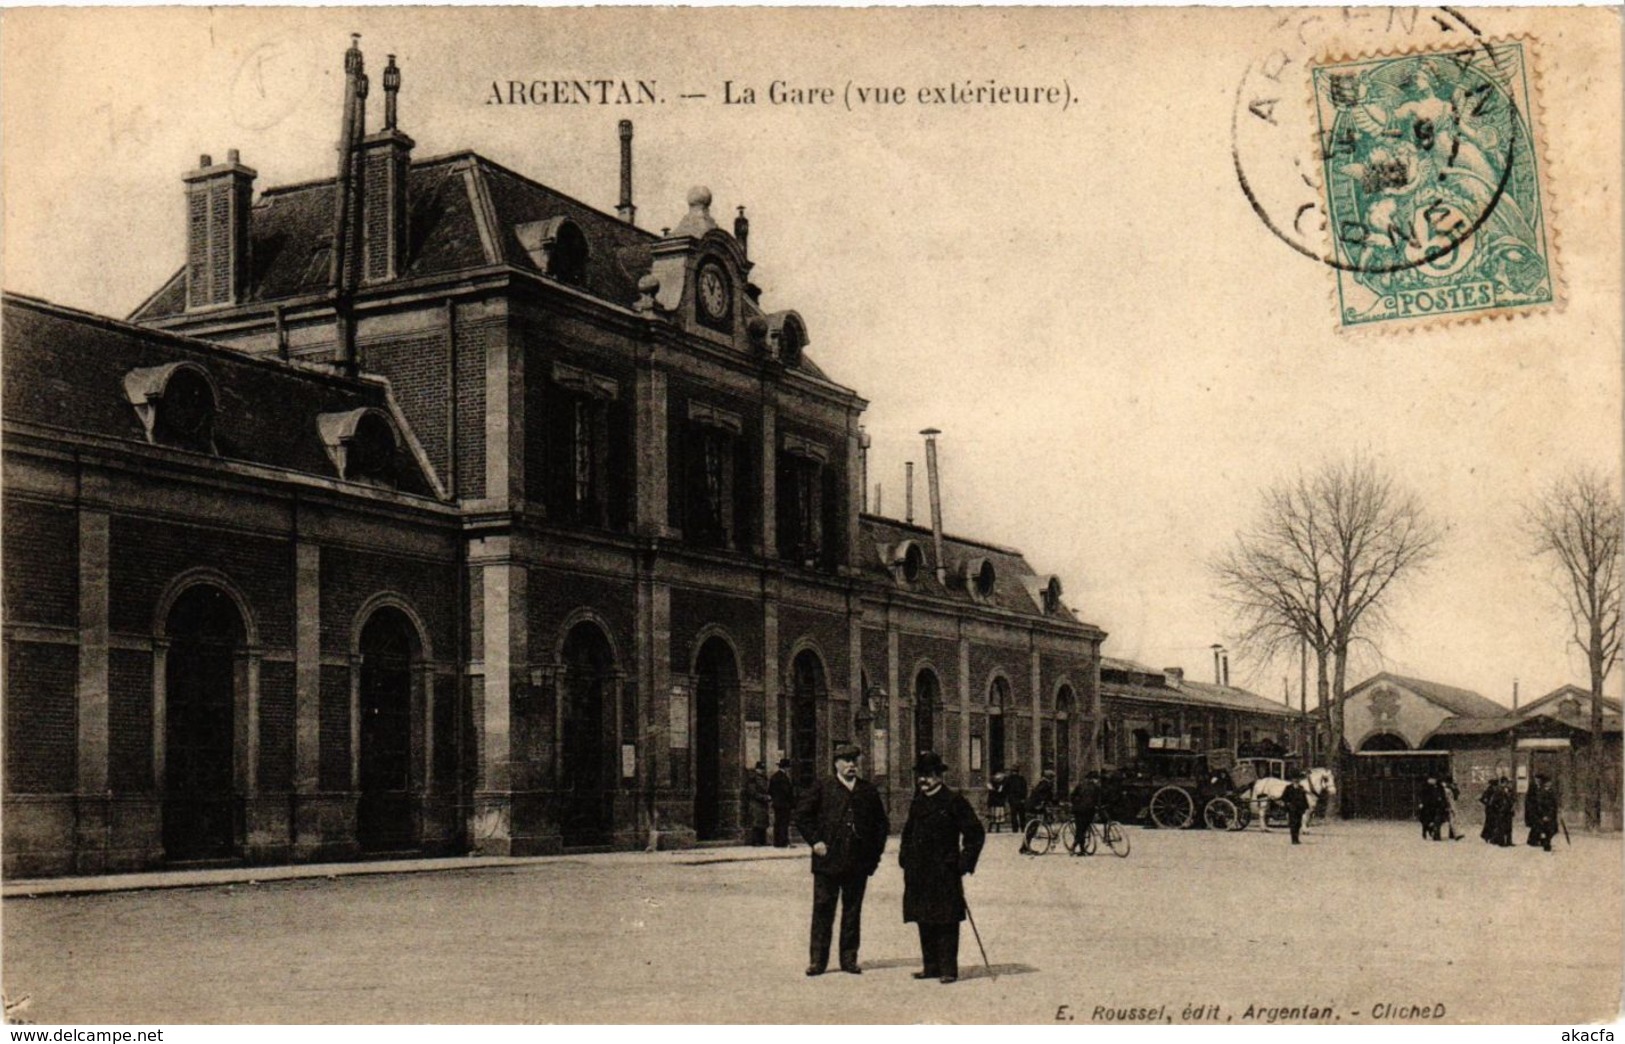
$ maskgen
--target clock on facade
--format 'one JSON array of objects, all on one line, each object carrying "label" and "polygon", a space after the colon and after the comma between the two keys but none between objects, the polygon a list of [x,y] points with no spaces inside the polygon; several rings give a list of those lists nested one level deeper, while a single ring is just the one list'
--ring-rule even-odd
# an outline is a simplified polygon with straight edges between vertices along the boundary
[{"label": "clock on facade", "polygon": [[706,262],[699,268],[697,280],[697,298],[702,317],[714,323],[724,322],[729,316],[731,307],[731,292],[728,277],[720,265],[714,262]]}]

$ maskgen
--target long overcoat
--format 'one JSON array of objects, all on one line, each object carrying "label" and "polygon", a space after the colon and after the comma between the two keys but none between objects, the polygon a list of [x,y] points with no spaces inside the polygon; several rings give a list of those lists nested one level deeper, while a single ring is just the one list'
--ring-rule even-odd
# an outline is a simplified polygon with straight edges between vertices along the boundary
[{"label": "long overcoat", "polygon": [[956,792],[944,786],[931,795],[915,793],[901,839],[899,861],[904,873],[903,913],[905,922],[932,924],[956,923],[965,919],[965,905],[961,874],[974,872],[985,840],[985,830],[968,801]]},{"label": "long overcoat", "polygon": [[876,788],[866,780],[858,779],[850,791],[837,779],[832,777],[818,781],[803,794],[793,821],[809,846],[823,842],[828,848],[824,855],[812,854],[812,873],[847,878],[873,875],[883,854],[890,826],[883,803]]},{"label": "long overcoat", "polygon": [[755,829],[766,829],[769,824],[769,781],[763,772],[753,770],[746,774],[744,790],[746,798],[749,826]]}]

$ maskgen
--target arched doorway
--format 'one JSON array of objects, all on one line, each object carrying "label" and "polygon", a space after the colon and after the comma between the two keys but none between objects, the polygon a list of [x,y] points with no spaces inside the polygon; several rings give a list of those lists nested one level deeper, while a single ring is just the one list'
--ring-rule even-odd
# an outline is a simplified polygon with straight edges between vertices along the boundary
[{"label": "arched doorway", "polygon": [[376,852],[407,849],[417,845],[411,788],[412,666],[419,648],[412,621],[399,609],[387,606],[372,613],[361,630],[359,700],[357,841],[364,850]]},{"label": "arched doorway", "polygon": [[1070,762],[1071,750],[1071,729],[1070,724],[1074,701],[1074,694],[1070,685],[1062,685],[1056,694],[1056,735],[1055,766],[1060,793],[1064,795],[1069,791],[1071,784],[1071,766]]},{"label": "arched doorway", "polygon": [[794,780],[798,788],[809,787],[817,781],[817,749],[820,709],[827,695],[824,668],[820,658],[814,651],[807,649],[798,654],[793,661],[790,712],[789,756]]},{"label": "arched doorway", "polygon": [[163,843],[169,860],[217,859],[236,856],[240,797],[235,790],[235,710],[238,656],[245,643],[245,627],[235,602],[219,587],[201,583],[182,592],[168,614],[165,631],[170,641],[165,665]]},{"label": "arched doorway", "polygon": [[721,638],[711,637],[701,647],[696,662],[694,749],[694,825],[698,840],[712,840],[730,832],[738,823],[730,823],[723,807],[724,780],[736,783],[741,774],[736,742],[728,742],[725,733],[732,732],[724,726],[733,722],[737,713],[739,687],[737,664],[731,648]]},{"label": "arched doorway", "polygon": [[562,841],[567,847],[608,843],[613,825],[613,765],[609,753],[614,712],[614,658],[608,639],[596,624],[584,621],[571,628],[563,646],[564,680],[561,714],[562,719],[560,781],[562,796],[560,822]]},{"label": "arched doorway", "polygon": [[913,690],[915,742],[917,751],[937,751],[936,736],[936,711],[940,698],[940,684],[934,671],[923,667],[915,676]]},{"label": "arched doorway", "polygon": [[1005,714],[1010,702],[1009,682],[1002,675],[994,678],[989,690],[989,773],[999,773],[1006,771],[1006,727]]}]

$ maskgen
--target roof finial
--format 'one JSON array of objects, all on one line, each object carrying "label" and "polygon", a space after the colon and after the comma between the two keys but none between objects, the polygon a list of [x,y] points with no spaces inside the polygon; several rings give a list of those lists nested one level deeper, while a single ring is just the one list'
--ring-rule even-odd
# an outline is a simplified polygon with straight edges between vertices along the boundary
[{"label": "roof finial", "polygon": [[394,54],[389,54],[383,76],[383,85],[385,92],[385,100],[384,131],[396,130],[397,125],[397,96],[401,81],[400,72],[396,64]]}]

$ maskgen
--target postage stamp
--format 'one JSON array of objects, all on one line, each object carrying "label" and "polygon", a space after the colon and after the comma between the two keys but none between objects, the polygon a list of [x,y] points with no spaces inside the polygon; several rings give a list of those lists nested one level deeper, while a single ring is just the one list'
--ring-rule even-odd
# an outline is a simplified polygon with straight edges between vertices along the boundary
[{"label": "postage stamp", "polygon": [[1484,42],[1471,47],[1323,62],[1312,67],[1313,96],[1322,165],[1323,198],[1332,245],[1341,328],[1525,312],[1557,303],[1558,292],[1532,94],[1528,39]]}]

